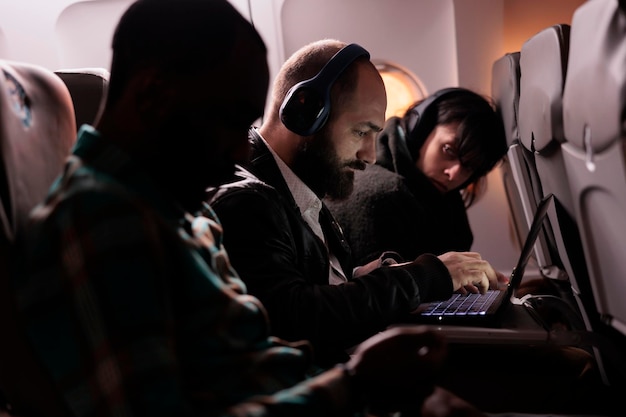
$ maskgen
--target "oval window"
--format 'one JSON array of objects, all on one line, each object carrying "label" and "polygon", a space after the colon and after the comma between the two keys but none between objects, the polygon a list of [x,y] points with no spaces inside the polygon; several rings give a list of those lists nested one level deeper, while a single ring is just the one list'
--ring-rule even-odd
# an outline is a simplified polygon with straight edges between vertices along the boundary
[{"label": "oval window", "polygon": [[421,80],[409,70],[397,64],[391,63],[387,61],[377,60],[372,60],[381,75],[385,85],[387,96],[387,104],[386,117],[387,119],[393,116],[402,116],[408,107],[417,101],[425,98],[428,94]]}]

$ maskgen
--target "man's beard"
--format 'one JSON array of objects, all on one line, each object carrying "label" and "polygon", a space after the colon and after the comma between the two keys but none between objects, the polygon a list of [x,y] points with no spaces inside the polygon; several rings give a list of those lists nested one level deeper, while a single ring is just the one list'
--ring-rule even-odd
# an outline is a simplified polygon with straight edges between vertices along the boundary
[{"label": "man's beard", "polygon": [[294,160],[293,171],[319,198],[328,197],[334,199],[345,199],[352,193],[354,186],[354,174],[353,169],[365,169],[365,163],[359,160],[341,161],[336,152],[327,134],[327,129],[323,130],[301,146]]}]

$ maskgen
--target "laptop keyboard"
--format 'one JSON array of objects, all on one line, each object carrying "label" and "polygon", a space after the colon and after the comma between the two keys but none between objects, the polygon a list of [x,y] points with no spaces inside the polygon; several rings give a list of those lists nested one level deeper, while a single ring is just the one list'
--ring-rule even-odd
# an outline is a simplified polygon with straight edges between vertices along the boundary
[{"label": "laptop keyboard", "polygon": [[496,290],[490,290],[483,294],[476,294],[472,293],[464,294],[455,294],[448,300],[440,302],[433,302],[420,314],[428,316],[432,315],[436,316],[443,315],[481,315],[485,313],[500,291]]}]

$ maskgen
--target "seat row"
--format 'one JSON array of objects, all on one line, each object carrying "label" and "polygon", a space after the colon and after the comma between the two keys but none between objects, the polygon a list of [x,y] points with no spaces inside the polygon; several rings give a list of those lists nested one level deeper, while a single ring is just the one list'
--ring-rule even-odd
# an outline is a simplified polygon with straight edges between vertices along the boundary
[{"label": "seat row", "polygon": [[505,126],[509,148],[501,169],[516,238],[521,247],[538,202],[550,194],[553,201],[542,235],[535,247],[536,261],[543,275],[552,280],[565,283],[570,291],[563,294],[563,303],[571,306],[580,317],[580,326],[571,330],[572,340],[593,349],[606,384],[626,384],[626,286],[626,84],[626,13],[622,2],[615,0],[588,0],[575,11],[570,25],[560,24],[546,28],[528,39],[519,51],[505,54],[492,66],[492,93]]},{"label": "seat row", "polygon": [[77,127],[84,123],[91,123],[96,119],[108,85],[108,71],[98,69],[61,70],[54,73],[38,66],[10,61],[0,61],[0,330],[2,334],[0,345],[0,405],[4,394],[22,404],[33,403],[25,395],[38,391],[44,410],[30,410],[35,415],[64,415],[65,409],[50,393],[55,391],[46,388],[51,384],[36,367],[28,354],[30,347],[15,321],[14,304],[9,278],[15,253],[19,249],[21,232],[26,224],[30,210],[44,198],[53,181],[59,174],[75,140]]}]

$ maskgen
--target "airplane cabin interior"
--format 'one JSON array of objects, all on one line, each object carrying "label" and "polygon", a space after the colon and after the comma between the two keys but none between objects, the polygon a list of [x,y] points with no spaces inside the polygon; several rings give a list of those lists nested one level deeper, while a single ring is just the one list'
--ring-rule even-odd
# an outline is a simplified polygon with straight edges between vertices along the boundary
[{"label": "airplane cabin interior", "polygon": [[[494,351],[514,353],[534,345],[582,348],[593,357],[599,383],[581,409],[546,409],[547,414],[615,416],[614,408],[626,388],[626,230],[626,7],[624,1],[608,0],[229,0],[259,31],[267,45],[271,79],[288,56],[306,43],[323,38],[335,38],[367,47],[385,82],[388,99],[387,117],[400,114],[412,103],[443,87],[462,86],[492,97],[505,126],[508,150],[500,164],[488,175],[488,192],[469,211],[475,250],[505,274],[511,274],[539,203],[546,197],[551,201],[525,277],[526,289],[497,328],[429,324],[447,337],[454,352]],[[43,409],[60,409],[28,357],[28,347],[13,322],[11,291],[7,276],[28,212],[40,201],[62,168],[79,126],[96,122],[106,94],[110,53],[109,45],[114,25],[132,0],[0,0],[0,332],[0,390],[7,399],[22,403],[34,389],[41,393]],[[488,401],[476,400],[486,411],[543,413],[539,405],[489,409]],[[516,358],[508,356],[500,369],[508,381],[516,379]],[[513,386],[522,388],[537,382],[525,379]]]}]

